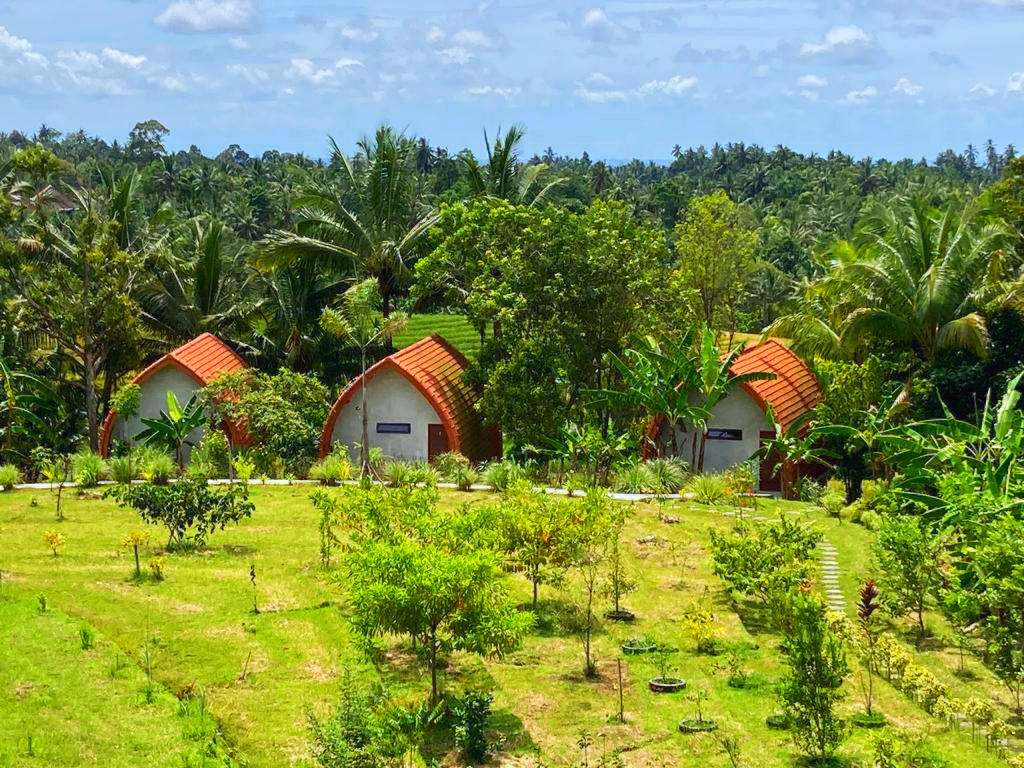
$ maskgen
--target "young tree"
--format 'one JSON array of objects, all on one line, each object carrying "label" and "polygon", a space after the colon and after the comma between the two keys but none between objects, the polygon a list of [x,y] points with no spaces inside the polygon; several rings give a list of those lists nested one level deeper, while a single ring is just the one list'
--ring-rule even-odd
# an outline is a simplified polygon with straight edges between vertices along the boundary
[{"label": "young tree", "polygon": [[537,609],[539,583],[555,578],[573,564],[578,544],[578,529],[574,522],[575,504],[558,500],[546,493],[537,492],[526,486],[519,486],[509,490],[501,501],[502,548],[524,567],[526,575],[532,586],[533,610]]},{"label": "young tree", "polygon": [[362,433],[360,451],[360,474],[365,475],[371,471],[369,459],[369,438],[367,400],[367,351],[370,346],[390,337],[404,327],[408,320],[404,313],[396,312],[386,315],[380,312],[380,296],[375,280],[369,279],[351,286],[344,294],[340,308],[324,310],[321,322],[326,330],[359,348],[361,357],[360,397],[361,403]]},{"label": "young tree", "polygon": [[885,519],[879,529],[874,551],[878,565],[883,575],[881,586],[887,608],[895,616],[900,617],[912,613],[916,618],[920,637],[925,634],[924,613],[927,600],[942,584],[941,564],[943,560],[944,543],[940,537],[931,535],[919,519],[911,516],[894,516]]},{"label": "young tree", "polygon": [[439,695],[437,676],[438,653],[448,650],[502,654],[514,649],[532,623],[531,615],[516,610],[503,585],[500,565],[495,554],[487,550],[466,548],[460,551],[450,551],[428,543],[405,539],[393,542],[366,539],[348,557],[349,591],[353,625],[357,633],[368,640],[383,635],[402,635],[424,642],[428,650],[431,681],[431,701],[436,703]]},{"label": "young tree", "polygon": [[158,418],[142,418],[141,422],[146,428],[135,437],[145,445],[153,445],[173,452],[178,468],[184,468],[184,446],[190,445],[189,436],[193,431],[203,426],[207,421],[206,411],[199,397],[193,394],[183,407],[174,392],[169,390],[166,394],[167,411],[162,411]]},{"label": "young tree", "polygon": [[785,636],[786,660],[788,672],[779,685],[779,696],[788,717],[793,725],[793,738],[799,749],[815,761],[823,761],[830,757],[845,737],[844,728],[835,711],[835,705],[844,698],[842,687],[845,676],[849,673],[843,641],[829,625],[826,616],[826,605],[816,596],[802,592],[793,596],[793,627]]},{"label": "young tree", "polygon": [[608,498],[602,490],[593,488],[579,504],[578,550],[576,554],[575,565],[581,578],[586,606],[585,651],[585,673],[588,678],[595,675],[596,669],[591,656],[591,638],[594,625],[593,601],[599,584],[607,554],[609,524],[612,512]]},{"label": "young tree", "polygon": [[758,236],[749,213],[745,208],[734,203],[722,189],[710,195],[693,199],[675,228],[675,245],[678,261],[669,281],[671,294],[683,298],[691,308],[694,315],[707,327],[720,331],[726,326],[735,331],[737,310],[744,297],[744,290],[755,272]]}]

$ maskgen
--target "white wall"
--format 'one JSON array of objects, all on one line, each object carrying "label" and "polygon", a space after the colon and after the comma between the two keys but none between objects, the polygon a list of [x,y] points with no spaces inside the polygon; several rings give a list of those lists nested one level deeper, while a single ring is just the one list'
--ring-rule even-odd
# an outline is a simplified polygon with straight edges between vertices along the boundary
[{"label": "white wall", "polygon": [[[158,418],[161,411],[166,411],[166,394],[169,390],[174,392],[180,404],[184,406],[192,395],[200,388],[196,380],[176,365],[168,364],[159,369],[140,385],[140,406],[138,414],[127,421],[119,417],[116,421],[112,433],[112,442],[116,439],[132,441],[135,436],[146,427],[141,423],[141,418]],[[188,440],[198,445],[205,429],[199,428],[190,433]],[[191,448],[187,444],[183,450],[183,458],[187,463]]]},{"label": "white wall", "polygon": [[[368,427],[370,447],[379,446],[387,456],[410,461],[427,460],[427,424],[441,424],[442,420],[430,403],[408,379],[394,369],[384,368],[370,379],[366,390],[369,418]],[[331,442],[342,442],[348,445],[353,461],[358,461],[358,451],[356,447],[362,440],[361,396],[358,387],[336,420]],[[377,434],[376,429],[377,422],[396,423],[408,423],[412,426],[410,434]]]},{"label": "white wall", "polygon": [[[718,472],[750,459],[760,446],[760,431],[770,427],[764,413],[756,402],[744,390],[737,388],[717,404],[712,410],[712,417],[707,425],[710,429],[742,429],[742,440],[707,440],[705,449],[704,472]],[[683,434],[676,434],[677,456],[688,462],[692,461],[694,432],[690,430]]]}]

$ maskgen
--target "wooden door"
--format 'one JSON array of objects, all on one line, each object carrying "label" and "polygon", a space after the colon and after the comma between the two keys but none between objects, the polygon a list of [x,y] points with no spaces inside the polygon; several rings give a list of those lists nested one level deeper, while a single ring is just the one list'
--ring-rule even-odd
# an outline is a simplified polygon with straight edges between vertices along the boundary
[{"label": "wooden door", "polygon": [[433,462],[438,455],[445,453],[449,451],[448,437],[443,424],[428,424],[427,429],[427,443],[428,461]]},{"label": "wooden door", "polygon": [[[782,492],[782,470],[773,473],[773,468],[779,464],[780,458],[776,451],[770,450],[763,454],[760,460],[759,483],[759,490],[766,492]],[[768,441],[776,439],[775,431],[761,431],[760,436],[762,448]]]}]

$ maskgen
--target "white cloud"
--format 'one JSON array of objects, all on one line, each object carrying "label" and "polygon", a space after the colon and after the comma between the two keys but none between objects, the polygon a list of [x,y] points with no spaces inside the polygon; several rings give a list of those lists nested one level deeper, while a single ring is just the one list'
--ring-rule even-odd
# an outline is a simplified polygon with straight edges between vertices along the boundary
[{"label": "white cloud", "polygon": [[466,48],[459,46],[453,46],[438,51],[438,56],[444,64],[460,66],[464,66],[475,57]]},{"label": "white cloud", "polygon": [[591,85],[607,86],[611,84],[611,79],[599,73],[591,73],[586,80],[578,85],[574,92],[576,96],[585,101],[596,103],[622,102],[633,99],[643,99],[655,96],[679,97],[694,89],[698,83],[697,77],[676,75],[666,80],[650,80],[631,90],[587,87]]},{"label": "white cloud", "polygon": [[858,106],[863,105],[874,99],[878,94],[877,88],[869,86],[863,89],[850,91],[840,100],[840,104],[851,106]]},{"label": "white cloud", "polygon": [[472,29],[461,29],[452,36],[452,42],[458,45],[463,46],[482,48],[490,48],[494,46],[493,42],[486,34],[481,31]]},{"label": "white cloud", "polygon": [[1009,78],[1007,84],[1007,91],[1012,92],[1020,92],[1024,91],[1024,71],[1013,73]]},{"label": "white cloud", "polygon": [[585,36],[596,42],[606,42],[614,40],[620,40],[626,37],[626,30],[620,25],[611,20],[604,9],[600,7],[592,7],[584,12],[582,18],[582,31]]},{"label": "white cloud", "polygon": [[807,90],[806,89],[799,92],[802,97],[807,100],[813,102],[817,102],[819,98],[819,94],[817,91]]},{"label": "white cloud", "polygon": [[182,79],[175,75],[170,75],[158,78],[157,77],[156,82],[161,88],[170,92],[183,93],[188,91],[188,87]]},{"label": "white cloud", "polygon": [[812,74],[808,74],[799,78],[798,83],[799,86],[806,89],[814,88],[815,89],[824,87],[828,85],[828,80],[817,75]]},{"label": "white cloud", "polygon": [[177,0],[155,19],[156,23],[162,27],[176,32],[199,33],[235,31],[250,31],[256,24],[256,10],[252,0]]},{"label": "white cloud", "polygon": [[521,92],[521,88],[517,87],[502,88],[489,85],[469,87],[466,92],[472,96],[495,96],[506,99],[509,99],[517,95]]},{"label": "white cloud", "polygon": [[127,68],[135,70],[139,70],[147,61],[147,57],[140,55],[134,55],[127,53],[109,47],[102,50],[102,56],[106,60]]},{"label": "white cloud", "polygon": [[869,44],[872,40],[862,28],[855,26],[839,26],[829,30],[821,43],[804,43],[801,49],[801,55],[813,55],[832,52],[839,48],[850,46]]},{"label": "white cloud", "polygon": [[232,74],[240,77],[255,86],[267,84],[270,79],[269,74],[264,70],[257,67],[250,67],[237,64],[227,65],[227,71]]},{"label": "white cloud", "polygon": [[62,50],[57,53],[57,67],[69,73],[75,73],[84,72],[102,69],[103,66],[98,56],[91,52],[84,51]]},{"label": "white cloud", "polygon": [[245,50],[249,49],[250,45],[249,41],[242,37],[234,36],[227,41],[229,45],[237,50]]},{"label": "white cloud", "polygon": [[353,42],[362,43],[372,42],[380,36],[375,30],[369,29],[363,29],[355,27],[346,26],[341,28],[339,33],[343,39]]},{"label": "white cloud", "polygon": [[902,94],[911,97],[920,95],[924,89],[921,85],[914,83],[907,77],[901,77],[893,87],[892,92]]},{"label": "white cloud", "polygon": [[618,90],[603,90],[589,89],[581,85],[575,91],[575,95],[585,101],[601,104],[605,103],[626,101],[630,96],[624,91]]},{"label": "white cloud", "polygon": [[968,93],[973,96],[991,97],[996,94],[996,89],[993,88],[982,82],[979,82],[970,88]]},{"label": "white cloud", "polygon": [[645,83],[636,90],[637,96],[644,97],[655,95],[680,96],[693,89],[698,84],[698,79],[693,76],[684,77],[676,74],[668,80],[652,80]]},{"label": "white cloud", "polygon": [[607,28],[612,25],[604,9],[600,8],[592,8],[584,12],[582,26],[586,29],[592,29]]},{"label": "white cloud", "polygon": [[48,67],[49,62],[45,56],[34,51],[31,43],[27,40],[16,36],[9,32],[4,26],[0,26],[0,50],[6,50],[14,54],[19,63],[37,66],[44,68]]},{"label": "white cloud", "polygon": [[289,66],[285,73],[286,77],[305,81],[316,86],[330,85],[334,82],[335,70],[331,68],[317,67],[312,60],[305,58],[292,58]]},{"label": "white cloud", "polygon": [[429,28],[425,36],[427,42],[431,44],[437,43],[445,37],[445,33],[439,26],[435,25]]},{"label": "white cloud", "polygon": [[354,58],[344,57],[335,61],[334,65],[335,69],[340,70],[349,69],[355,67],[364,67],[363,62]]}]

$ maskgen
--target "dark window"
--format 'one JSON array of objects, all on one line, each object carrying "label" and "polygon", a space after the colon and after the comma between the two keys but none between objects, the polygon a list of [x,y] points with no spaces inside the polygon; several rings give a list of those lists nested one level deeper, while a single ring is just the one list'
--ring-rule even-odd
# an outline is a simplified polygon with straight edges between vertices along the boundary
[{"label": "dark window", "polygon": [[379,434],[411,434],[411,424],[407,423],[384,423],[378,422],[376,425],[376,432]]},{"label": "dark window", "polygon": [[723,429],[713,428],[708,430],[707,437],[712,440],[725,440],[738,441],[743,439],[743,434],[742,430],[736,429]]}]

